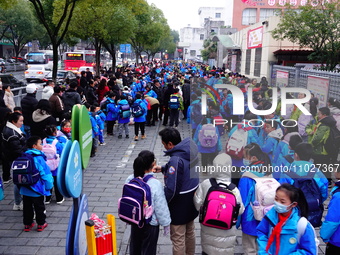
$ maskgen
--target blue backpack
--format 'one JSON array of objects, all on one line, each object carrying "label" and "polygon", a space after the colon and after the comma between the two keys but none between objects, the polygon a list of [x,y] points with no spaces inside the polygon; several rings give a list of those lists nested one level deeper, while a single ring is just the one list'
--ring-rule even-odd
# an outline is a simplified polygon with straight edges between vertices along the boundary
[{"label": "blue backpack", "polygon": [[144,114],[144,110],[140,104],[141,103],[135,102],[132,105],[131,109],[132,113],[132,116],[135,117],[140,117]]},{"label": "blue backpack", "polygon": [[19,185],[29,186],[34,184],[37,183],[40,178],[40,174],[38,169],[36,167],[34,160],[34,156],[30,154],[26,153],[23,153],[23,154],[13,161],[11,168],[13,172],[13,183]]},{"label": "blue backpack", "polygon": [[123,119],[130,118],[131,114],[130,105],[128,104],[124,104],[122,105],[121,106],[120,113],[120,117]]},{"label": "blue backpack", "polygon": [[201,103],[193,103],[191,107],[190,118],[194,123],[198,125],[199,124],[200,124],[203,119],[203,117],[201,109]]},{"label": "blue backpack", "polygon": [[172,109],[176,109],[176,110],[180,108],[180,106],[179,97],[175,96],[176,95],[171,95],[169,103],[169,108]]},{"label": "blue backpack", "polygon": [[150,186],[147,183],[148,180],[154,176],[148,175],[143,178],[139,177],[134,178],[128,183],[123,186],[123,190],[122,195],[118,202],[118,214],[121,220],[130,224],[134,224],[141,228],[146,224],[150,223],[152,217],[153,211]]},{"label": "blue backpack", "polygon": [[321,219],[323,214],[324,208],[322,201],[322,196],[319,188],[314,178],[315,172],[310,172],[305,176],[302,177],[294,172],[289,171],[289,172],[285,173],[294,180],[293,186],[300,189],[304,193],[308,206],[308,221],[315,227],[320,227],[322,223]]}]

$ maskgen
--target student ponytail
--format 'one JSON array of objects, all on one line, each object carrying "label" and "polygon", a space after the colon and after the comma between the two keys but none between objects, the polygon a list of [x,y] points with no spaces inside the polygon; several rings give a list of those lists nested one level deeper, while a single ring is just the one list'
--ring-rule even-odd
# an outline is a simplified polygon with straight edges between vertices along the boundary
[{"label": "student ponytail", "polygon": [[[258,160],[263,162],[262,165],[263,166],[265,166],[267,171],[266,170],[265,175],[268,175],[272,173],[269,171],[271,165],[271,161],[267,153],[264,153],[258,144],[254,143],[251,143],[246,146],[245,147],[245,153],[246,153],[250,156],[255,156]],[[261,166],[261,172],[263,170]]]},{"label": "student ponytail", "polygon": [[145,171],[149,170],[152,166],[153,162],[155,161],[155,157],[153,152],[146,150],[144,150],[140,152],[137,157],[134,161],[133,165],[134,173],[134,177],[143,177],[145,173]]},{"label": "student ponytail", "polygon": [[287,183],[283,183],[282,185],[278,187],[276,191],[282,190],[281,191],[285,192],[290,199],[292,203],[295,202],[297,202],[298,206],[297,206],[300,212],[300,216],[303,217],[308,218],[308,204],[304,195],[301,189],[294,187],[294,186]]}]

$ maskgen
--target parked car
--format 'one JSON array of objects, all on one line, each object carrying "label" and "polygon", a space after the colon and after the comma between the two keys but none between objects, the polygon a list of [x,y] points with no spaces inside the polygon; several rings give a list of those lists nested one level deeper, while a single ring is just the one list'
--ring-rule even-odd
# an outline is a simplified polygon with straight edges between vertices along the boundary
[{"label": "parked car", "polygon": [[[3,85],[8,85],[13,89],[21,87],[26,87],[27,84],[25,82],[17,80],[12,74],[0,74],[0,78],[2,82]],[[18,94],[18,91],[13,91],[13,94],[16,95]],[[24,90],[23,92],[25,92]]]},{"label": "parked car", "polygon": [[[59,70],[57,71],[56,84],[57,84],[61,85],[66,83],[74,82],[72,81],[77,82],[77,78],[76,74],[75,74],[71,71],[63,70]],[[44,77],[43,81],[45,81],[52,80],[52,71],[51,71]],[[68,82],[67,81],[68,79]]]},{"label": "parked car", "polygon": [[91,74],[95,75],[95,71],[93,66],[83,66],[79,67],[79,69],[77,73],[80,77],[82,71],[86,71],[87,68],[89,68],[89,70],[93,73]]},{"label": "parked car", "polygon": [[43,81],[43,80],[48,73],[51,72],[51,69],[46,67],[43,65],[30,65],[28,69],[25,72],[25,80],[26,78],[27,82],[31,82],[33,80]]}]

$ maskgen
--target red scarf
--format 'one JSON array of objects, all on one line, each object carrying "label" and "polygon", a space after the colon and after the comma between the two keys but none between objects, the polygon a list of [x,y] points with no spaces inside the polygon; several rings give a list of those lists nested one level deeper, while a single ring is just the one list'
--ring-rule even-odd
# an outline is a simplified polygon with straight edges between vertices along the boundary
[{"label": "red scarf", "polygon": [[273,229],[268,241],[266,248],[266,252],[268,253],[270,247],[274,240],[275,238],[276,244],[275,242],[276,248],[276,255],[278,254],[280,246],[280,236],[283,225],[284,225],[290,216],[292,211],[291,209],[287,215],[288,216],[283,216],[283,215],[279,213],[278,215],[279,219],[279,221]]}]

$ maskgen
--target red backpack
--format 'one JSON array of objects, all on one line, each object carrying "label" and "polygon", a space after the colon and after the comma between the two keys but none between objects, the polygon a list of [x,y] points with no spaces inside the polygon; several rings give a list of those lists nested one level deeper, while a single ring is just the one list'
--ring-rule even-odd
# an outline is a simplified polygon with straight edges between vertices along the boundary
[{"label": "red backpack", "polygon": [[199,216],[199,221],[202,225],[211,227],[221,229],[227,230],[232,228],[232,226],[236,224],[237,218],[239,213],[240,205],[237,201],[235,196],[231,191],[237,186],[232,183],[229,186],[225,184],[221,183],[218,184],[215,178],[209,178],[211,185],[208,191],[204,202],[200,209]]}]

